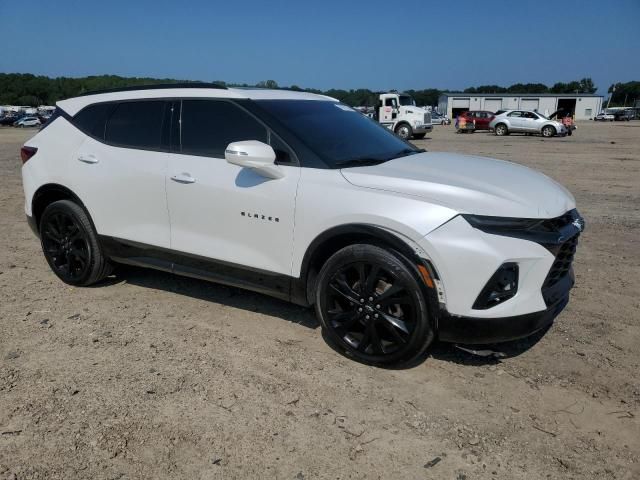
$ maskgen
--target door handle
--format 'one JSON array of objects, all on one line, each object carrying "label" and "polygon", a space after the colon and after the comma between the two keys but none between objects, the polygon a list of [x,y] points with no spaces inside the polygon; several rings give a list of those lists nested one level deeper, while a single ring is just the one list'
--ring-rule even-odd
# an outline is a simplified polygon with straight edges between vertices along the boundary
[{"label": "door handle", "polygon": [[171,179],[172,180],[178,183],[187,184],[191,184],[196,182],[196,179],[192,177],[189,173],[184,172],[177,175],[172,176]]},{"label": "door handle", "polygon": [[95,164],[99,162],[99,161],[95,155],[91,154],[80,154],[78,158],[79,161],[89,164]]}]

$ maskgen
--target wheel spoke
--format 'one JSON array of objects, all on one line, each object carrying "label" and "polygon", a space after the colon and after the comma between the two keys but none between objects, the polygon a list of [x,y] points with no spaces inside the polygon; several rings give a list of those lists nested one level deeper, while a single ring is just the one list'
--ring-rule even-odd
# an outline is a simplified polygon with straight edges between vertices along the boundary
[{"label": "wheel spoke", "polygon": [[399,297],[394,296],[382,299],[382,300],[378,299],[376,302],[382,306],[393,305],[397,304],[400,305],[408,305],[412,304],[412,299],[408,295],[404,295]]},{"label": "wheel spoke", "polygon": [[43,236],[58,244],[62,243],[61,237],[57,236],[50,228],[48,229],[43,230]]},{"label": "wheel spoke", "polygon": [[371,338],[372,324],[369,324],[366,329],[365,328],[364,334],[358,345],[357,349],[361,352],[365,352],[365,351],[368,345],[369,346],[371,342]]},{"label": "wheel spoke", "polygon": [[381,313],[382,318],[385,320],[394,327],[402,331],[407,334],[409,334],[409,331],[407,326],[404,320],[402,320],[392,315],[384,313]]},{"label": "wheel spoke", "polygon": [[377,265],[372,265],[366,280],[366,291],[370,293],[374,291],[375,286],[378,279],[378,274],[381,268]]},{"label": "wheel spoke", "polygon": [[371,336],[370,334],[371,343],[374,353],[380,355],[385,353],[381,340],[376,329],[376,324],[372,322],[369,326],[371,330]]},{"label": "wheel spoke", "polygon": [[356,269],[358,273],[359,280],[358,281],[358,285],[360,292],[362,296],[366,295],[367,291],[366,286],[365,267],[365,263],[360,263],[356,264]]},{"label": "wheel spoke", "polygon": [[377,297],[376,300],[378,303],[383,302],[387,299],[392,297],[404,289],[405,288],[397,284],[394,284]]},{"label": "wheel spoke", "polygon": [[390,333],[394,340],[398,343],[406,344],[407,340],[402,336],[394,326],[387,322],[381,322],[385,329]]},{"label": "wheel spoke", "polygon": [[333,290],[341,295],[350,302],[357,304],[359,295],[348,284],[342,273],[340,276],[336,276],[334,280],[330,285]]}]

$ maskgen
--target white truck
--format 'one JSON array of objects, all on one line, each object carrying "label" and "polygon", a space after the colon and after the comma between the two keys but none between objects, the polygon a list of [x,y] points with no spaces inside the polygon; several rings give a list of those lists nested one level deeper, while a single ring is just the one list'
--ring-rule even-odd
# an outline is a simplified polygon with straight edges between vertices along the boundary
[{"label": "white truck", "polygon": [[425,109],[416,106],[414,99],[408,94],[393,91],[380,94],[378,104],[374,113],[374,119],[396,133],[397,135],[406,140],[424,138],[427,133],[432,131],[433,127],[431,121],[431,113]]}]

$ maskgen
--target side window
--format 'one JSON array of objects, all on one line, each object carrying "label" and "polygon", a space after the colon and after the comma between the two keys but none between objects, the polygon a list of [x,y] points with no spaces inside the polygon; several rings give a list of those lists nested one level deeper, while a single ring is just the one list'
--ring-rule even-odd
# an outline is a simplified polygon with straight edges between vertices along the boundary
[{"label": "side window", "polygon": [[186,154],[224,158],[224,152],[229,143],[245,140],[257,140],[268,144],[267,130],[254,118],[236,105],[226,101],[204,100],[183,100],[181,116],[181,151]]},{"label": "side window", "polygon": [[73,124],[78,128],[87,134],[103,140],[104,136],[105,126],[107,117],[114,107],[114,104],[110,103],[97,103],[84,108],[73,117]]},{"label": "side window", "polygon": [[162,128],[166,101],[135,101],[133,102],[124,102],[117,105],[107,121],[105,132],[105,141],[120,146],[154,150],[163,148],[162,139]]},{"label": "side window", "polygon": [[522,112],[518,111],[515,111],[508,114],[509,117],[522,117]]}]

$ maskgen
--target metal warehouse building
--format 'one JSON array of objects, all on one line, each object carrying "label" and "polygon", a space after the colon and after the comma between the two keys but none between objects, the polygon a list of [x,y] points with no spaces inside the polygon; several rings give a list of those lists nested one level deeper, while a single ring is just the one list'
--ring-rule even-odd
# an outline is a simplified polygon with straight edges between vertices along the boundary
[{"label": "metal warehouse building", "polygon": [[512,93],[478,94],[447,92],[439,96],[438,111],[447,114],[450,118],[454,118],[462,112],[470,110],[480,110],[493,112],[510,109],[535,110],[545,115],[549,115],[560,109],[572,111],[576,120],[590,120],[601,111],[603,99],[602,95],[590,94],[524,94]]}]

